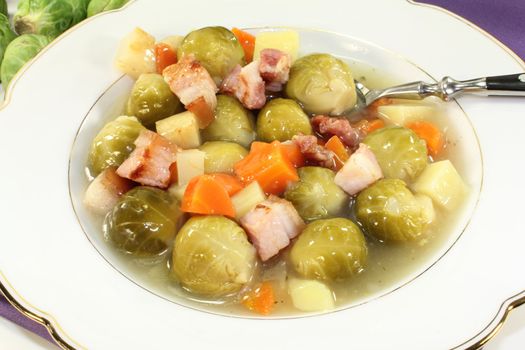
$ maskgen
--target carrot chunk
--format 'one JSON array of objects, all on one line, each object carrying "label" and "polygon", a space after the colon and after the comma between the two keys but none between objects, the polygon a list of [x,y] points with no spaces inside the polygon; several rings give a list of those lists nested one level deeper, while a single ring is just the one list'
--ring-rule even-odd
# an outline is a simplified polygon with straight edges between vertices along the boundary
[{"label": "carrot chunk", "polygon": [[442,152],[445,143],[445,139],[443,133],[433,124],[429,122],[425,121],[417,121],[406,124],[406,126],[415,132],[421,139],[425,140],[427,147],[428,153],[433,157],[438,156]]},{"label": "carrot chunk", "polygon": [[369,121],[367,125],[366,125],[364,129],[367,134],[371,133],[376,130],[383,128],[385,125],[384,121],[380,119],[374,119],[376,120]]},{"label": "carrot chunk", "polygon": [[252,291],[247,295],[243,301],[243,305],[250,310],[258,313],[264,315],[268,315],[272,310],[275,303],[275,297],[273,287],[271,283],[265,280],[259,287]]},{"label": "carrot chunk", "polygon": [[296,143],[292,142],[287,142],[285,143],[281,143],[281,146],[284,153],[296,168],[304,166],[305,162],[305,160],[304,156],[301,151],[299,146]]},{"label": "carrot chunk", "polygon": [[328,150],[332,151],[335,155],[336,170],[341,169],[346,161],[349,157],[348,151],[342,142],[339,137],[334,135],[326,142],[325,146]]},{"label": "carrot chunk", "polygon": [[202,175],[192,179],[189,183],[187,188],[184,193],[181,206],[182,211],[195,214],[216,215],[223,215],[231,217],[235,217],[235,209],[228,193],[228,190],[222,181],[218,180],[213,175]]},{"label": "carrot chunk", "polygon": [[215,173],[213,174],[209,174],[209,176],[213,177],[214,180],[222,184],[226,190],[229,196],[232,196],[244,188],[244,187],[241,181],[234,176],[228,174],[220,173]]},{"label": "carrot chunk", "polygon": [[245,56],[245,59],[247,63],[251,62],[253,59],[254,50],[255,46],[255,36],[247,32],[237,28],[233,28],[232,31],[240,43],[243,48]]},{"label": "carrot chunk", "polygon": [[177,55],[175,51],[168,45],[164,43],[156,43],[155,48],[156,69],[157,73],[162,74],[163,70],[167,67],[173,64],[177,63]]}]

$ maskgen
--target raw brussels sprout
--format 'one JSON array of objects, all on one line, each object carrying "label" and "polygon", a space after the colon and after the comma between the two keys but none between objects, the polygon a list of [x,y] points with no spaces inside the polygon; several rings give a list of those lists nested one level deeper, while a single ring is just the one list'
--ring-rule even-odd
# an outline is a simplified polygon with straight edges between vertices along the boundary
[{"label": "raw brussels sprout", "polygon": [[425,209],[406,186],[404,181],[397,179],[384,179],[377,182],[359,194],[356,201],[356,217],[366,232],[381,240],[402,242],[418,238],[423,232],[428,221]]},{"label": "raw brussels sprout", "polygon": [[86,13],[89,0],[22,0],[18,3],[18,7],[13,19],[15,30],[18,34],[39,34],[48,36],[53,38],[59,35],[72,26],[86,18]]},{"label": "raw brussels sprout", "polygon": [[259,140],[270,142],[275,140],[284,141],[292,139],[293,135],[301,134],[308,135],[312,134],[312,128],[309,119],[297,102],[291,99],[277,98],[267,103],[259,113],[257,120],[257,135]]},{"label": "raw brussels sprout", "polygon": [[177,231],[180,218],[182,217],[178,203],[166,192],[157,188],[138,186],[124,194],[106,218],[105,227],[107,237],[121,250],[138,257],[154,257],[167,251]]},{"label": "raw brussels sprout", "polygon": [[229,141],[238,143],[247,148],[255,138],[254,115],[242,105],[236,98],[225,95],[217,95],[217,105],[215,111],[215,120],[208,126],[202,130],[202,137],[207,141]]},{"label": "raw brussels sprout", "polygon": [[285,193],[285,198],[291,202],[297,210],[300,215],[306,222],[338,216],[346,209],[349,202],[349,198],[343,190],[334,183],[335,174],[332,170],[319,167],[309,166],[298,169],[298,172],[300,180],[289,187]]},{"label": "raw brussels sprout", "polygon": [[135,147],[134,142],[142,130],[145,129],[139,121],[134,117],[125,116],[121,116],[116,119],[106,124],[93,140],[89,155],[88,163],[93,175],[97,175],[109,166],[119,166],[129,155]]},{"label": "raw brussels sprout", "polygon": [[5,15],[1,14],[0,15],[0,62],[1,62],[4,56],[4,54],[8,45],[12,40],[16,38],[17,35],[11,30],[10,24],[8,19]]},{"label": "raw brussels sprout", "polygon": [[130,0],[91,0],[87,8],[87,17],[90,17],[99,13],[106,11],[117,9],[121,7],[129,1]]},{"label": "raw brussels sprout", "polygon": [[173,274],[183,287],[194,293],[211,296],[223,296],[238,292],[245,284],[251,280],[255,270],[256,262],[255,249],[248,241],[246,234],[243,229],[234,222],[222,216],[203,216],[199,217],[193,217],[187,221],[177,234],[174,245],[171,268]]},{"label": "raw brussels sprout", "polygon": [[285,89],[287,96],[296,100],[300,103],[308,113],[339,115],[355,106],[356,102],[356,90],[353,76],[351,71],[347,64],[331,55],[327,54],[312,54],[299,59],[291,66],[290,77]]},{"label": "raw brussels sprout", "polygon": [[324,219],[315,221],[307,225],[292,248],[290,255],[291,261],[296,271],[302,276],[308,278],[314,278],[322,280],[341,280],[352,276],[359,273],[364,268],[367,258],[368,252],[364,236],[358,226],[348,219],[340,218],[334,218],[330,219]]},{"label": "raw brussels sprout", "polygon": [[13,77],[25,63],[29,61],[41,51],[50,41],[49,37],[33,34],[25,34],[14,39],[7,45],[2,62],[0,70],[0,77],[3,85],[7,86]]},{"label": "raw brussels sprout", "polygon": [[243,159],[248,154],[248,150],[247,150],[237,143],[220,141],[205,142],[200,148],[201,151],[205,152],[204,169],[205,173],[223,173],[234,174],[234,164]]},{"label": "raw brussels sprout", "polygon": [[137,117],[146,127],[153,127],[155,122],[159,120],[173,115],[182,110],[182,106],[178,98],[173,94],[161,75],[152,73],[142,74],[135,83],[132,89],[127,105],[127,114]]},{"label": "raw brussels sprout", "polygon": [[233,33],[225,27],[206,27],[190,32],[184,39],[178,49],[178,57],[189,54],[193,54],[198,61],[204,66],[216,83],[218,85],[231,71],[237,64],[244,65],[244,51],[241,45]]},{"label": "raw brussels sprout", "polygon": [[0,14],[2,14],[6,16],[7,18],[8,14],[8,8],[7,1],[5,0],[0,0]]},{"label": "raw brussels sprout", "polygon": [[426,144],[412,130],[402,127],[389,127],[380,129],[368,135],[363,142],[370,147],[376,158],[381,168],[385,178],[395,178],[407,181],[414,180],[426,167],[428,158]]}]

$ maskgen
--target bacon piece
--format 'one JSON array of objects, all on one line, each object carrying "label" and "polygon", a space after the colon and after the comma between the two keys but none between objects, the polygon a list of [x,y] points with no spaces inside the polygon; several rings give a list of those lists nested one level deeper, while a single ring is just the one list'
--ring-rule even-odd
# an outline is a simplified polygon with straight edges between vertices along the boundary
[{"label": "bacon piece", "polygon": [[313,126],[318,132],[324,136],[329,137],[334,136],[338,136],[345,145],[353,149],[359,144],[361,137],[359,131],[353,128],[348,120],[343,118],[339,118],[331,117],[324,115],[318,115],[312,118],[311,122]]},{"label": "bacon piece", "polygon": [[85,205],[93,211],[100,214],[104,214],[111,210],[118,201],[121,195],[127,192],[134,186],[133,182],[125,178],[118,176],[116,172],[116,167],[108,167],[93,180],[89,185],[85,193],[84,200]]},{"label": "bacon piece", "polygon": [[135,141],[136,148],[117,170],[117,174],[122,177],[130,179],[144,185],[154,186],[162,188],[168,187],[171,176],[170,167],[176,160],[177,146],[165,138],[152,131],[147,130],[143,130]]},{"label": "bacon piece", "polygon": [[316,137],[311,135],[295,135],[292,139],[293,142],[299,146],[301,152],[304,156],[306,160],[315,162],[321,166],[334,170],[336,169],[335,155],[333,152],[318,144],[318,141]]},{"label": "bacon piece", "polygon": [[381,169],[374,154],[366,144],[360,144],[358,149],[352,154],[343,167],[335,176],[334,182],[346,192],[351,195],[356,194],[383,177]]},{"label": "bacon piece", "polygon": [[240,219],[241,225],[245,228],[261,259],[265,261],[278,254],[280,250],[286,247],[290,244],[290,240],[296,237],[305,228],[305,223],[299,215],[293,205],[289,202],[276,196],[271,195],[268,199],[258,204]]},{"label": "bacon piece", "polygon": [[263,107],[266,102],[265,89],[265,84],[260,75],[259,72],[260,61],[256,60],[241,68],[238,64],[223,81],[221,85],[221,92],[233,95],[248,109],[258,109]]},{"label": "bacon piece", "polygon": [[284,84],[288,81],[291,64],[291,58],[289,54],[276,49],[265,49],[260,52],[260,62],[259,71],[262,78],[266,83],[266,91],[277,92],[282,91]]}]

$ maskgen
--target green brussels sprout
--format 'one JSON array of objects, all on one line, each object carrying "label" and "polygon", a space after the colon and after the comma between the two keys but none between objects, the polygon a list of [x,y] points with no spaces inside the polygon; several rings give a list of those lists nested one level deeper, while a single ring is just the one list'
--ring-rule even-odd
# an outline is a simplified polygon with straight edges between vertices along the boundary
[{"label": "green brussels sprout", "polygon": [[125,252],[138,257],[152,257],[157,256],[167,251],[171,244],[177,231],[179,222],[182,216],[178,202],[171,197],[167,192],[153,187],[139,186],[125,193],[105,219],[105,235],[117,247]]},{"label": "green brussels sprout", "polygon": [[254,115],[242,105],[236,98],[225,95],[218,95],[214,121],[204,129],[202,130],[201,135],[205,141],[229,141],[239,143],[247,149],[255,138]]},{"label": "green brussels sprout", "polygon": [[7,86],[13,77],[22,67],[42,50],[50,41],[49,37],[33,34],[25,34],[14,39],[7,45],[2,62],[0,70],[0,77],[3,85]]},{"label": "green brussels sprout", "polygon": [[153,73],[141,74],[134,85],[127,103],[127,114],[137,117],[145,126],[149,128],[153,127],[156,121],[174,115],[182,110],[182,105],[177,97],[171,91],[168,84],[166,83],[161,75]]},{"label": "green brussels sprout", "polygon": [[385,178],[395,178],[407,181],[413,180],[426,168],[428,158],[426,144],[412,130],[402,127],[391,127],[380,129],[368,135],[363,141],[373,152],[381,168]]},{"label": "green brussels sprout", "polygon": [[323,114],[340,115],[346,111],[354,107],[356,103],[356,90],[353,75],[348,65],[343,61],[328,54],[310,54],[299,59],[291,66],[290,77],[285,88],[286,95],[298,101],[308,113],[317,114]]},{"label": "green brussels sprout", "polygon": [[97,175],[110,166],[119,166],[129,155],[135,148],[134,142],[142,130],[146,130],[135,117],[121,116],[106,124],[93,140],[89,155],[88,163],[93,175]]},{"label": "green brussels sprout", "polygon": [[177,234],[174,245],[171,266],[173,275],[182,285],[186,289],[194,293],[211,296],[225,296],[239,291],[245,284],[251,280],[255,271],[256,263],[255,249],[248,241],[246,234],[242,228],[234,222],[222,216],[202,216],[193,217],[187,221]]},{"label": "green brussels sprout", "polygon": [[324,280],[341,280],[357,274],[363,270],[366,262],[368,253],[365,238],[358,226],[348,219],[340,218],[332,218],[319,220],[309,223],[303,231],[291,249],[290,258],[295,269],[302,277]]},{"label": "green brussels sprout", "polygon": [[126,4],[130,0],[91,0],[87,8],[87,17],[90,17],[102,12],[117,9],[121,7]]},{"label": "green brussels sprout", "polygon": [[284,141],[292,139],[293,136],[299,134],[312,135],[312,128],[309,119],[300,106],[294,100],[281,98],[276,98],[267,103],[259,113],[257,120],[257,135],[259,140],[270,142],[275,140]]},{"label": "green brussels sprout", "polygon": [[329,218],[338,216],[348,208],[349,198],[343,190],[334,183],[335,174],[332,170],[324,168],[312,166],[308,166],[298,169],[299,181],[292,184],[285,192],[285,198],[292,203],[302,218],[307,222],[315,220]]},{"label": "green brussels sprout", "polygon": [[189,54],[193,54],[198,61],[206,68],[217,85],[226,77],[237,64],[244,65],[244,51],[241,45],[233,33],[225,27],[206,27],[190,32],[183,40],[181,44],[178,48],[178,57]]},{"label": "green brussels sprout", "polygon": [[89,0],[22,0],[18,3],[18,7],[13,19],[15,30],[18,34],[40,34],[53,38],[59,35],[72,26],[86,18],[87,7]]},{"label": "green brussels sprout", "polygon": [[366,232],[381,240],[388,241],[400,242],[417,239],[422,234],[428,222],[425,209],[417,199],[407,187],[404,181],[397,179],[384,179],[377,182],[360,193],[357,198],[356,203],[356,216],[358,221]]},{"label": "green brussels sprout", "polygon": [[205,153],[204,168],[205,173],[223,173],[234,174],[234,165],[248,154],[248,150],[247,150],[237,143],[221,141],[211,141],[203,144],[199,149]]},{"label": "green brussels sprout", "polygon": [[10,24],[8,19],[5,15],[1,14],[0,15],[0,62],[1,62],[4,56],[4,54],[8,45],[12,40],[16,38],[17,35],[11,30]]},{"label": "green brussels sprout", "polygon": [[8,8],[7,1],[5,0],[0,0],[0,14],[2,14],[8,17]]}]

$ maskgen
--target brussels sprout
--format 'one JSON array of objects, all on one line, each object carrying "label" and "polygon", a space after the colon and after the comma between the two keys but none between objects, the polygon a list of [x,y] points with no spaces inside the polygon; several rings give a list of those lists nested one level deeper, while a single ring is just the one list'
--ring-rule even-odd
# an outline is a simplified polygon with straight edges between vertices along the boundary
[{"label": "brussels sprout", "polygon": [[207,141],[229,141],[238,143],[247,148],[255,138],[255,126],[254,117],[251,112],[244,107],[236,98],[225,95],[217,95],[217,105],[215,111],[215,120],[208,126],[202,130],[202,137]]},{"label": "brussels sprout", "polygon": [[12,40],[16,38],[17,35],[11,30],[10,24],[8,19],[5,15],[1,14],[0,15],[0,62],[1,62],[4,56],[5,51],[8,45]]},{"label": "brussels sprout", "polygon": [[138,257],[151,257],[159,255],[167,251],[177,231],[179,222],[182,216],[178,203],[165,191],[151,187],[139,186],[125,193],[105,219],[105,232],[108,238],[121,250]]},{"label": "brussels sprout", "polygon": [[300,180],[289,187],[285,193],[285,198],[291,202],[297,210],[301,217],[307,222],[319,219],[323,219],[337,216],[343,212],[348,207],[349,199],[345,192],[338,186],[334,182],[335,173],[332,170],[319,167],[309,166],[298,169],[298,172]]},{"label": "brussels sprout", "polygon": [[145,129],[135,117],[121,116],[116,119],[106,124],[93,140],[90,151],[88,160],[89,166],[95,176],[110,166],[119,166],[129,155],[135,147],[134,142],[142,130]]},{"label": "brussels sprout", "polygon": [[402,127],[389,127],[380,129],[368,135],[363,142],[370,147],[376,158],[381,168],[385,178],[396,178],[406,181],[410,181],[414,179],[424,170],[427,165],[427,150],[425,142],[418,137],[412,130]]},{"label": "brussels sprout", "polygon": [[7,18],[8,14],[8,8],[7,1],[5,0],[0,0],[0,14],[2,14],[6,16]]},{"label": "brussels sprout", "polygon": [[130,0],[91,0],[87,8],[87,17],[90,17],[99,13],[106,11],[117,9],[121,7],[129,1]]},{"label": "brussels sprout", "polygon": [[281,98],[276,98],[267,103],[259,113],[257,120],[257,135],[259,140],[270,142],[275,140],[284,141],[292,139],[293,135],[301,134],[308,135],[312,134],[312,128],[308,117],[301,108],[294,100]]},{"label": "brussels sprout", "polygon": [[214,80],[218,85],[231,71],[237,64],[244,65],[244,51],[241,45],[233,33],[229,30],[223,27],[206,27],[191,32],[185,37],[178,49],[178,57],[189,54],[193,54],[198,61],[204,66]]},{"label": "brussels sprout", "polygon": [[19,34],[39,34],[48,36],[54,38],[72,26],[86,18],[86,13],[89,0],[22,0],[18,3],[18,7],[13,19],[16,32]]},{"label": "brussels sprout", "polygon": [[248,154],[247,150],[237,143],[220,141],[214,141],[210,142],[207,142],[200,147],[201,151],[205,152],[204,168],[206,173],[226,173],[233,174],[234,170],[234,164],[243,159]]},{"label": "brussels sprout", "polygon": [[171,268],[173,274],[183,287],[194,293],[211,296],[222,296],[231,294],[240,290],[245,284],[251,280],[255,270],[256,262],[255,249],[248,241],[246,234],[243,229],[234,222],[224,217],[218,216],[203,216],[190,218],[177,234],[174,245]]},{"label": "brussels sprout", "polygon": [[328,54],[312,54],[299,59],[291,66],[290,77],[285,89],[286,94],[300,103],[308,113],[319,114],[326,114],[339,115],[355,106],[356,102],[356,90],[353,76],[350,69],[346,63]]},{"label": "brussels sprout", "polygon": [[412,240],[418,238],[423,232],[428,222],[425,209],[406,186],[404,181],[397,179],[383,179],[361,192],[358,196],[356,202],[356,217],[366,232],[381,240],[398,242]]},{"label": "brussels sprout", "polygon": [[30,61],[35,56],[50,42],[49,38],[41,35],[31,34],[25,34],[27,35],[22,35],[14,39],[7,45],[2,62],[0,70],[0,77],[3,84],[7,86],[13,77],[26,62]]},{"label": "brussels sprout", "polygon": [[161,75],[152,73],[142,74],[135,83],[132,89],[127,105],[127,114],[137,117],[146,127],[153,127],[155,122],[159,120],[173,115],[182,110],[182,106],[178,98],[173,94]]},{"label": "brussels sprout", "polygon": [[309,278],[314,278],[324,280],[341,280],[352,276],[362,271],[366,262],[368,252],[364,236],[358,226],[348,219],[340,218],[333,218],[314,221],[307,225],[292,248],[290,255],[291,261],[296,271],[302,276]]}]

